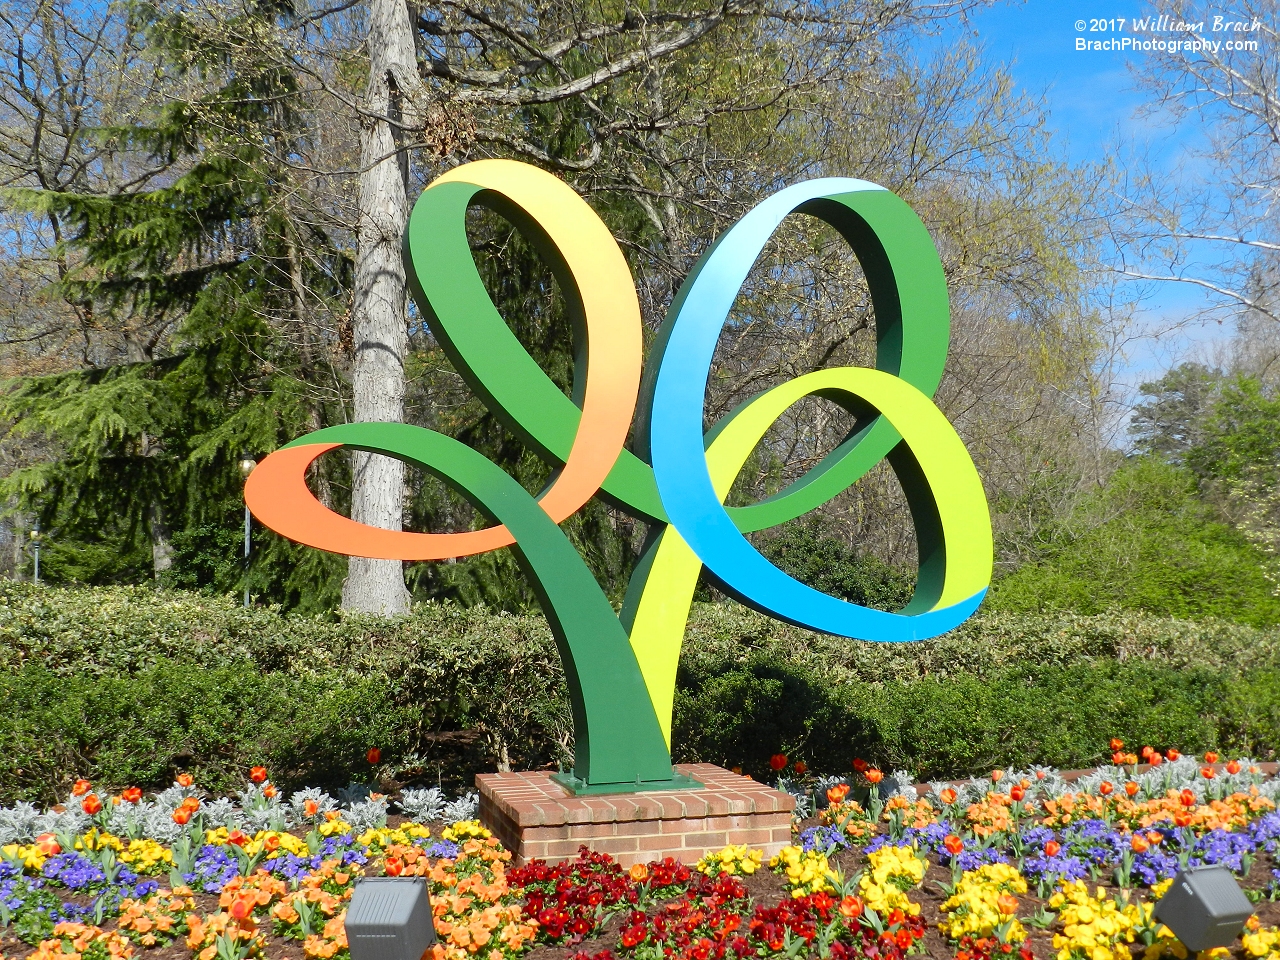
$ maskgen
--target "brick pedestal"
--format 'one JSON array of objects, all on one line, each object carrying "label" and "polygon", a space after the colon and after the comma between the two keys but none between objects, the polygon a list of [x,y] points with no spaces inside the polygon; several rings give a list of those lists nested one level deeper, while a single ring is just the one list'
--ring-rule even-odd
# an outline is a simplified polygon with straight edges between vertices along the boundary
[{"label": "brick pedestal", "polygon": [[735,843],[765,850],[766,859],[791,841],[790,823],[795,803],[792,796],[710,764],[681,764],[677,769],[707,786],[702,789],[576,797],[551,780],[548,772],[480,774],[475,778],[480,795],[479,819],[512,853],[516,865],[537,858],[555,862],[575,858],[580,845],[612,855],[623,867],[671,856],[691,864],[706,853]]}]

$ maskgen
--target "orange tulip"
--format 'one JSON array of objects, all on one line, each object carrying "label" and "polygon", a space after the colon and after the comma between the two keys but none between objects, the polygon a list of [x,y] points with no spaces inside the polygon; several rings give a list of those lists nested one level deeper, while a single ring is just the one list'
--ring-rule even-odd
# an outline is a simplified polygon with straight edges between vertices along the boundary
[{"label": "orange tulip", "polygon": [[1166,751],[1166,757],[1171,762],[1176,761],[1181,757],[1180,751],[1172,748]]},{"label": "orange tulip", "polygon": [[794,770],[797,775],[802,775],[807,772],[807,764],[802,761],[796,761],[794,765]]},{"label": "orange tulip", "polygon": [[54,856],[61,852],[61,847],[53,833],[43,833],[36,838],[35,845],[36,849],[43,855],[47,857]]},{"label": "orange tulip", "polygon": [[385,875],[393,877],[400,876],[404,868],[403,864],[398,858],[390,857],[385,860]]},{"label": "orange tulip", "polygon": [[1112,784],[1108,781],[1104,781],[1099,784],[1098,791],[1102,796],[1106,796],[1112,793],[1114,788]]},{"label": "orange tulip", "polygon": [[940,796],[943,803],[949,805],[955,803],[957,798],[957,794],[955,790],[949,787],[942,789]]},{"label": "orange tulip", "polygon": [[825,793],[830,804],[838,804],[843,802],[847,796],[849,791],[849,785],[841,783],[831,786]]},{"label": "orange tulip", "polygon": [[367,751],[366,758],[370,765],[375,765],[381,762],[381,752],[379,747],[372,747]]},{"label": "orange tulip", "polygon": [[304,812],[307,817],[315,817],[319,808],[316,800],[312,799],[308,799],[304,801]]},{"label": "orange tulip", "polygon": [[249,918],[252,913],[252,903],[250,899],[241,897],[234,900],[230,907],[229,912],[233,919],[237,921],[243,921]]},{"label": "orange tulip", "polygon": [[178,807],[171,815],[174,822],[180,825],[186,825],[190,820],[192,816],[192,811],[184,807]]},{"label": "orange tulip", "polygon": [[1124,788],[1127,795],[1132,798],[1139,792],[1139,784],[1133,781],[1130,781],[1126,783]]},{"label": "orange tulip", "polygon": [[1205,762],[1209,764],[1216,764],[1218,761],[1218,754],[1214,751],[1205,751],[1204,758]]},{"label": "orange tulip", "polygon": [[181,787],[186,788],[193,785],[194,780],[192,775],[184,772],[178,775],[175,782]]},{"label": "orange tulip", "polygon": [[91,785],[90,781],[83,779],[77,779],[74,784],[72,791],[73,796],[82,796],[90,791]]},{"label": "orange tulip", "polygon": [[1123,765],[1126,761],[1126,755],[1121,752],[1116,752],[1112,754],[1112,763],[1115,765]]},{"label": "orange tulip", "polygon": [[1061,844],[1054,840],[1049,840],[1044,846],[1043,850],[1045,856],[1051,858],[1057,856],[1061,850]]},{"label": "orange tulip", "polygon": [[1001,914],[1008,916],[1012,916],[1017,913],[1018,905],[1018,901],[1014,896],[1007,894],[1003,894],[997,898],[997,906]]},{"label": "orange tulip", "polygon": [[261,766],[253,766],[250,771],[250,780],[254,783],[261,784],[267,780],[267,771],[265,767]]},{"label": "orange tulip", "polygon": [[251,839],[238,828],[229,832],[227,836],[227,842],[238,847],[242,847]]},{"label": "orange tulip", "polygon": [[1183,806],[1190,807],[1194,807],[1197,803],[1197,799],[1195,793],[1189,789],[1183,789],[1179,796],[1180,801]]},{"label": "orange tulip", "polygon": [[1139,854],[1147,852],[1150,848],[1149,844],[1141,834],[1136,834],[1131,837],[1130,844],[1132,851]]},{"label": "orange tulip", "polygon": [[1181,828],[1190,826],[1193,820],[1191,813],[1178,812],[1174,817],[1175,825]]},{"label": "orange tulip", "polygon": [[1161,765],[1164,759],[1160,753],[1156,752],[1157,753],[1152,753],[1148,759],[1148,762],[1152,767]]},{"label": "orange tulip", "polygon": [[884,774],[877,768],[870,768],[865,772],[865,777],[870,784],[874,785],[879,783],[883,780]]},{"label": "orange tulip", "polygon": [[992,771],[991,778],[993,782],[998,782],[1003,779],[1004,775],[1004,771],[1000,769],[997,769]]},{"label": "orange tulip", "polygon": [[776,753],[770,757],[769,765],[774,772],[779,772],[786,768],[789,762],[787,756],[781,753]]},{"label": "orange tulip", "polygon": [[638,863],[631,866],[629,870],[629,875],[633,881],[639,883],[648,880],[649,876],[649,872],[646,865],[642,863]]},{"label": "orange tulip", "polygon": [[844,896],[840,902],[839,908],[842,915],[847,919],[851,920],[856,919],[862,915],[864,908],[862,901],[856,896]]},{"label": "orange tulip", "polygon": [[273,798],[277,795],[278,791],[274,784],[267,783],[263,790],[263,795],[269,799]]},{"label": "orange tulip", "polygon": [[1242,768],[1240,763],[1236,760],[1230,760],[1225,766],[1226,772],[1231,775],[1235,775],[1239,773]]},{"label": "orange tulip", "polygon": [[1010,796],[1013,801],[1020,802],[1025,798],[1026,790],[1021,784],[1012,787],[1010,791]]},{"label": "orange tulip", "polygon": [[140,802],[142,798],[142,792],[140,788],[136,787],[131,787],[123,790],[121,796],[124,801],[132,804],[136,804]]},{"label": "orange tulip", "polygon": [[181,802],[180,807],[194,812],[200,807],[201,801],[196,797],[187,797]]},{"label": "orange tulip", "polygon": [[1216,775],[1216,771],[1214,767],[1210,766],[1206,766],[1201,769],[1201,775],[1206,779],[1213,779]]},{"label": "orange tulip", "polygon": [[1113,752],[1122,750],[1125,744],[1123,740],[1119,738],[1112,738],[1110,742],[1110,748]]},{"label": "orange tulip", "polygon": [[83,798],[82,803],[82,808],[85,813],[92,816],[98,813],[102,810],[103,806],[102,802],[96,794],[90,793]]},{"label": "orange tulip", "polygon": [[1141,748],[1141,755],[1144,760],[1148,760],[1155,752],[1153,748],[1148,745]]},{"label": "orange tulip", "polygon": [[963,842],[958,836],[953,834],[947,836],[944,840],[944,846],[948,853],[954,856],[962,852],[964,847]]}]

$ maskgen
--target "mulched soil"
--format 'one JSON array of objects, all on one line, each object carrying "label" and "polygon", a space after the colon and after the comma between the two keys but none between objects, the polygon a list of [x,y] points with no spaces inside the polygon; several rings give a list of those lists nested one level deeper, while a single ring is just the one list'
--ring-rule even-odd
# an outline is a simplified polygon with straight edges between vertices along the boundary
[{"label": "mulched soil", "polygon": [[[932,863],[922,886],[908,894],[912,900],[921,904],[921,912],[928,928],[922,943],[928,958],[953,958],[953,950],[936,927],[941,915],[940,907],[946,898],[940,885],[951,881],[951,871]],[[523,956],[528,960],[567,960],[581,953],[594,954],[617,945],[623,914],[619,913],[609,919],[601,935],[568,947],[537,946]],[[762,869],[754,875],[743,878],[754,904],[772,907],[787,895],[781,877],[766,869]],[[264,955],[271,960],[304,960],[300,941],[282,939],[269,933],[269,924],[263,924],[267,947]],[[168,947],[134,948],[137,960],[190,960],[192,953],[181,937]],[[1053,929],[1044,930],[1024,923],[1030,933],[1030,946],[1037,960],[1055,960],[1056,952],[1052,946]],[[17,939],[9,929],[0,930],[0,960],[19,960],[34,953],[34,947]],[[1244,886],[1257,889],[1269,883],[1272,869],[1280,863],[1263,853],[1255,862]],[[833,857],[831,862],[847,877],[865,867],[866,859],[860,850],[846,850]],[[1254,905],[1263,927],[1280,925],[1280,902],[1264,902]],[[1019,915],[1024,918],[1031,917],[1048,904],[1036,897],[1033,889],[1019,898],[1022,908]],[[218,895],[198,893],[194,895],[198,912],[208,914],[218,911]],[[94,896],[61,891],[62,900],[88,906],[94,901]],[[1090,887],[1101,885],[1110,893],[1115,889],[1113,884],[1101,880],[1089,882]],[[1238,944],[1231,955],[1239,960],[1249,960]],[[389,825],[396,826],[405,818],[389,817]],[[113,918],[102,925],[107,930],[116,929]],[[801,828],[818,825],[817,819],[801,823]],[[1134,893],[1145,894],[1144,888],[1135,888]]]}]

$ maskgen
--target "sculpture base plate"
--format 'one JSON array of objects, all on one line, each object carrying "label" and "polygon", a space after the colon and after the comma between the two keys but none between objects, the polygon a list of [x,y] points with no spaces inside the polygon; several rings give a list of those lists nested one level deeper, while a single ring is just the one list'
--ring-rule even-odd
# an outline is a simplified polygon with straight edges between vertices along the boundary
[{"label": "sculpture base plate", "polygon": [[477,775],[480,820],[512,854],[515,865],[537,858],[555,863],[576,858],[580,846],[609,854],[624,867],[672,856],[690,865],[710,851],[717,851],[729,844],[743,844],[763,850],[767,859],[790,842],[794,797],[711,764],[681,764],[676,769],[680,776],[701,786],[576,795],[555,780],[556,774],[544,771]]},{"label": "sculpture base plate", "polygon": [[625,783],[612,783],[592,784],[575,776],[571,770],[549,775],[551,780],[565,789],[574,796],[587,796],[644,792],[669,791],[704,788],[704,784],[674,770],[671,778],[663,781],[640,781]]}]

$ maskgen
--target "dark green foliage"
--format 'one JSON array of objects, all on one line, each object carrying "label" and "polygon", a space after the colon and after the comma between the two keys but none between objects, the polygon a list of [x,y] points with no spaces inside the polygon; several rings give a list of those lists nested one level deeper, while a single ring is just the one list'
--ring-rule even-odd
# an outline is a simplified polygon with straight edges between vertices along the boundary
[{"label": "dark green foliage", "polygon": [[249,764],[266,764],[281,787],[346,783],[370,745],[380,745],[392,753],[401,752],[412,720],[405,708],[395,706],[385,678],[264,674],[246,657],[239,662],[211,667],[165,660],[135,674],[61,676],[32,663],[15,674],[0,674],[0,694],[9,706],[0,722],[0,755],[19,759],[20,767],[9,771],[5,792],[9,797],[48,798],[50,789],[64,784],[69,771],[83,770],[104,783],[163,785],[184,768],[214,791],[242,786]]},{"label": "dark green foliage", "polygon": [[1129,430],[1139,452],[1152,454],[1172,462],[1182,462],[1190,450],[1198,445],[1202,438],[1204,422],[1211,412],[1221,389],[1223,374],[1198,363],[1186,362],[1171,370],[1157,381],[1141,384],[1139,391],[1151,399],[1135,406]]},{"label": "dark green foliage", "polygon": [[[684,673],[677,699],[675,739],[686,758],[741,766],[755,777],[768,777],[767,756],[779,750],[822,771],[846,773],[857,756],[888,769],[908,769],[921,780],[977,775],[998,766],[1039,763],[1069,768],[1105,760],[1106,737],[1117,735],[1131,741],[1198,751],[1217,746],[1250,754],[1271,755],[1279,732],[1272,694],[1253,690],[1268,674],[1235,679],[1209,668],[1188,671],[1141,663],[1078,663],[1065,667],[1026,664],[980,676],[912,677],[867,684],[829,685],[812,662],[758,653],[740,665],[713,665],[705,674]],[[1253,695],[1232,697],[1236,688],[1253,691]]]},{"label": "dark green foliage", "polygon": [[830,535],[820,518],[812,517],[785,525],[781,532],[764,540],[760,549],[769,560],[796,579],[818,590],[861,605],[883,610],[898,610],[906,606],[914,589],[914,577],[895,569],[873,556],[860,555],[845,542]]},{"label": "dark green foliage", "polygon": [[[15,437],[32,436],[50,452],[48,458],[8,475],[0,488],[18,506],[35,514],[52,537],[49,580],[95,582],[150,579],[153,544],[163,551],[172,532],[189,530],[188,544],[239,529],[242,479],[237,465],[241,455],[273,450],[282,442],[323,423],[328,412],[313,398],[323,380],[290,278],[296,276],[314,306],[343,299],[351,268],[347,258],[326,235],[304,228],[288,207],[296,188],[276,159],[296,147],[301,127],[293,111],[299,87],[282,58],[261,43],[283,11],[275,4],[250,4],[214,19],[137,3],[132,8],[132,27],[150,41],[158,69],[210,84],[198,101],[168,100],[129,126],[97,131],[137,163],[147,162],[155,176],[141,179],[147,188],[102,194],[30,190],[9,191],[11,201],[63,224],[62,249],[77,267],[58,283],[61,295],[87,307],[106,334],[91,368],[9,382],[0,407]],[[276,537],[263,543],[248,582],[257,592],[279,601],[333,595],[333,564],[304,561],[300,550]],[[209,557],[194,571],[176,572],[179,582],[227,588],[230,571],[221,559]],[[340,482],[343,464],[329,457],[322,468]],[[298,332],[285,338],[276,327],[287,319]]]},{"label": "dark green foliage", "polygon": [[1212,617],[1260,626],[1280,623],[1280,602],[1263,573],[1264,555],[1200,497],[1197,478],[1190,468],[1169,464],[1153,456],[1138,456],[1125,463],[1099,491],[1084,500],[1075,511],[1044,532],[1043,561],[1022,567],[994,583],[988,603],[992,609],[1014,611],[1071,611],[1093,615],[1113,608],[1144,610],[1157,615],[1191,619]]},{"label": "dark green foliage", "polygon": [[[364,751],[376,744],[400,780],[467,786],[478,769],[538,767],[565,757],[572,732],[560,665],[543,619],[424,604],[406,619],[306,617],[238,607],[234,599],[126,588],[41,589],[0,583],[0,691],[10,706],[0,717],[0,802],[61,796],[77,775],[109,786],[164,786],[176,767],[195,769],[208,786],[236,783],[251,762],[266,762],[279,783],[333,786],[369,776]],[[1272,759],[1280,742],[1280,632],[1214,622],[1192,623],[1133,614],[1100,616],[983,614],[948,636],[917,644],[872,644],[807,633],[731,605],[698,605],[687,631],[676,694],[675,758],[735,764],[764,777],[769,755],[781,749],[820,771],[845,772],[854,756],[924,777],[959,776],[1009,764],[1049,763],[1067,768],[1093,765],[1107,758],[1109,737],[1188,750],[1211,748]]]}]

